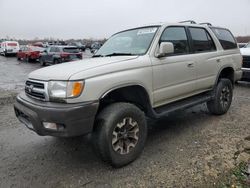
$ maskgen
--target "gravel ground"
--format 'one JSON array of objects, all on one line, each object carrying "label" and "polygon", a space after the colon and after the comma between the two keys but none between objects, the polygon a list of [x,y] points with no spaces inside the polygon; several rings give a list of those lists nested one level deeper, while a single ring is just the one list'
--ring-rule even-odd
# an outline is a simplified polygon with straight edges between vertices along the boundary
[{"label": "gravel ground", "polygon": [[[181,111],[171,114],[167,117],[156,121],[148,121],[149,127],[149,134],[146,146],[140,158],[133,163],[121,169],[115,169],[104,163],[95,155],[92,149],[89,136],[66,139],[47,137],[40,137],[23,126],[15,117],[11,101],[0,105],[0,188],[13,187],[53,187],[57,188],[66,187],[216,187],[217,179],[224,174],[236,164],[243,152],[244,138],[250,135],[250,97],[249,93],[250,89],[250,84],[242,83],[236,86],[234,93],[234,99],[231,107],[228,113],[223,116],[213,116],[208,113],[205,105],[201,105],[185,111]],[[0,84],[1,89],[7,89],[12,90],[3,92],[5,96],[14,92],[19,88],[14,86],[21,84],[20,89],[25,78],[28,72],[36,68],[36,64],[20,65],[24,68],[17,69],[19,73],[13,75],[9,74],[1,75],[12,68],[2,64],[0,58],[0,77],[5,79]],[[21,66],[10,62],[15,67]],[[5,72],[3,68],[7,69]],[[1,99],[2,92],[0,92]]]}]

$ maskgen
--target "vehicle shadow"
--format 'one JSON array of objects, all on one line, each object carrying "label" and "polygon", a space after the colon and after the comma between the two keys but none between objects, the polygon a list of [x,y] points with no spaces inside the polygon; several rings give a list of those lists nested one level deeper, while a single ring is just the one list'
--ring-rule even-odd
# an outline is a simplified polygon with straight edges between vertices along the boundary
[{"label": "vehicle shadow", "polygon": [[[146,145],[143,154],[143,158],[150,158],[151,155],[155,155],[159,149],[165,149],[161,147],[161,143],[165,142],[166,143],[174,140],[184,134],[188,131],[192,131],[195,127],[199,127],[202,129],[203,124],[199,123],[210,117],[206,109],[206,105],[202,105],[186,110],[179,111],[169,114],[170,115],[157,120],[147,119],[148,127],[148,136]],[[82,136],[71,138],[53,138],[49,144],[55,146],[53,147],[58,149],[58,153],[67,153],[62,160],[65,160],[66,163],[72,163],[72,161],[77,165],[92,164],[90,168],[94,168],[97,164],[96,168],[100,169],[100,165],[104,168],[112,168],[107,164],[102,162],[93,149],[91,140],[91,136],[90,134],[86,136]]]}]

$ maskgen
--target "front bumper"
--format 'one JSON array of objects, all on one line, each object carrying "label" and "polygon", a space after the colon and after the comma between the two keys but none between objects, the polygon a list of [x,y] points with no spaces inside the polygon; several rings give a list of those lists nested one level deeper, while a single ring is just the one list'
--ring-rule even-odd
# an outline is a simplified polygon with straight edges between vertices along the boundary
[{"label": "front bumper", "polygon": [[250,68],[242,68],[243,73],[242,76],[241,80],[246,81],[250,81]]},{"label": "front bumper", "polygon": [[[55,103],[38,101],[30,98],[25,95],[25,93],[22,93],[17,96],[14,106],[15,112],[18,119],[30,129],[34,131],[39,135],[43,136],[47,135],[59,137],[70,137],[83,135],[92,132],[95,118],[99,104],[98,102],[88,102],[77,104],[71,104]],[[52,129],[48,129],[44,127],[43,122],[48,122],[55,123],[63,127],[63,129],[57,130]]]},{"label": "front bumper", "polygon": [[235,71],[235,81],[234,79],[235,82],[241,80],[243,72],[242,70],[239,70]]}]

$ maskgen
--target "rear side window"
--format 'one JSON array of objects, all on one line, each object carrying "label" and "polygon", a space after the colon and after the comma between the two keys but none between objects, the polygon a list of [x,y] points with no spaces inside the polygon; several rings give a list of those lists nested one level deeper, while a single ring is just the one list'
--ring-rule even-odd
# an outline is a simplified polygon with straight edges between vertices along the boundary
[{"label": "rear side window", "polygon": [[229,30],[220,28],[211,28],[214,33],[219,40],[223,48],[223,49],[227,50],[228,49],[233,49],[238,48],[237,44],[233,36]]},{"label": "rear side window", "polygon": [[194,52],[198,53],[201,52],[207,52],[214,51],[216,50],[215,45],[213,41],[207,31],[203,28],[189,28],[193,43],[193,48]]},{"label": "rear side window", "polygon": [[161,37],[160,42],[169,42],[173,43],[174,47],[174,54],[181,55],[181,54],[185,54],[189,53],[189,48],[188,41],[185,29],[184,27],[170,27],[166,28]]}]

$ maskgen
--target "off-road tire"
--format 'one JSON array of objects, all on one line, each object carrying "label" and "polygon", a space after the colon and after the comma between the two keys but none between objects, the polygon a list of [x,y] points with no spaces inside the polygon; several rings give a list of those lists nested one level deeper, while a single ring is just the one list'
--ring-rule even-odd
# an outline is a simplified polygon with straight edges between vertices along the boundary
[{"label": "off-road tire", "polygon": [[[99,114],[96,119],[94,130],[92,134],[92,140],[95,150],[99,155],[103,161],[107,162],[116,168],[124,166],[134,161],[140,155],[143,150],[146,141],[147,135],[147,125],[144,113],[138,108],[135,105],[127,103],[115,103],[108,106],[102,110]],[[115,130],[120,129],[120,125],[123,128],[128,127],[133,124],[132,129],[127,129],[133,131],[133,136],[126,138],[116,139],[119,137],[114,135],[116,133]],[[122,144],[122,148],[116,151],[117,147],[118,144],[118,149]],[[130,141],[133,142],[133,146],[131,149]],[[132,138],[134,135],[138,135],[136,139]],[[125,125],[122,126],[122,124],[125,120]],[[134,143],[137,138],[136,145]],[[122,151],[126,151],[125,153],[121,153]],[[115,140],[119,140],[120,141],[115,142]],[[123,139],[125,140],[123,145]],[[125,148],[128,146],[127,149],[122,149]],[[117,134],[118,135],[122,133]]]},{"label": "off-road tire", "polygon": [[232,82],[228,79],[220,79],[215,89],[214,94],[214,99],[208,102],[207,103],[207,107],[210,113],[216,115],[221,115],[225,114],[228,110],[231,104],[233,95],[233,87]]}]

